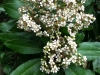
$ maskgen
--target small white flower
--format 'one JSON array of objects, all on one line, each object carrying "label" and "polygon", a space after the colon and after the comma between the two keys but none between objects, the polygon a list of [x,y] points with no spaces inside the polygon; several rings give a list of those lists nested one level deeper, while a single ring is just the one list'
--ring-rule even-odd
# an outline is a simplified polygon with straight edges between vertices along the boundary
[{"label": "small white flower", "polygon": [[31,0],[34,2],[36,2],[36,0]]},{"label": "small white flower", "polygon": [[49,69],[45,69],[46,73],[49,74],[50,72],[50,70]]},{"label": "small white flower", "polygon": [[43,66],[41,66],[40,70],[43,72],[45,69],[45,67]]},{"label": "small white flower", "polygon": [[69,65],[70,65],[71,61],[66,57],[65,59],[64,57],[62,64]]},{"label": "small white flower", "polygon": [[54,65],[55,63],[53,60],[53,58],[50,58],[49,63],[50,65]]},{"label": "small white flower", "polygon": [[87,61],[87,57],[85,56],[83,56],[83,61],[87,62],[85,61]]},{"label": "small white flower", "polygon": [[76,63],[77,59],[77,57],[75,55],[71,57],[71,61],[74,63]]},{"label": "small white flower", "polygon": [[82,4],[86,2],[86,0],[81,0],[81,2]]},{"label": "small white flower", "polygon": [[36,37],[37,36],[41,37],[43,34],[41,30],[40,32],[36,33]]},{"label": "small white flower", "polygon": [[29,15],[27,14],[23,14],[22,17],[23,21],[28,21],[29,19]]},{"label": "small white flower", "polygon": [[51,72],[56,73],[59,71],[59,66],[58,68],[55,64],[54,66],[51,70]]},{"label": "small white flower", "polygon": [[72,2],[74,4],[76,4],[76,0],[63,0],[67,5]]},{"label": "small white flower", "polygon": [[49,36],[49,35],[46,30],[45,32],[44,30],[43,35],[45,36]]}]

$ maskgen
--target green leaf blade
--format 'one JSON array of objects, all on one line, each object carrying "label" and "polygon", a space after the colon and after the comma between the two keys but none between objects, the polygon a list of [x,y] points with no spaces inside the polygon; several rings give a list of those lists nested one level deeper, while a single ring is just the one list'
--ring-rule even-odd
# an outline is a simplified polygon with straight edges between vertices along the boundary
[{"label": "green leaf blade", "polygon": [[17,39],[24,39],[24,37],[17,35],[13,33],[0,33],[0,41],[3,42],[10,40]]},{"label": "green leaf blade", "polygon": [[85,71],[87,75],[95,75],[91,70],[87,70]]},{"label": "green leaf blade", "polygon": [[15,2],[17,3],[7,3],[3,5],[3,7],[7,13],[7,14],[13,18],[17,19],[21,16],[20,15],[18,11],[18,8],[22,6],[23,4],[19,1]]},{"label": "green leaf blade", "polygon": [[94,71],[100,74],[100,57],[98,57],[98,58],[94,60],[92,64],[93,64],[93,67]]},{"label": "green leaf blade", "polygon": [[4,45],[9,48],[21,54],[35,54],[43,52],[41,51],[43,50],[34,44],[32,44],[34,43],[28,40],[22,40],[18,39],[20,40],[13,40],[5,42]]},{"label": "green leaf blade", "polygon": [[43,72],[38,71],[40,66],[40,59],[32,59],[34,60],[30,60],[24,63],[14,70],[10,75],[35,75],[36,70],[37,71],[41,73],[38,74],[40,74]]},{"label": "green leaf blade", "polygon": [[93,2],[95,2],[95,0],[86,0],[86,2],[84,4],[85,8],[86,7],[92,3]]},{"label": "green leaf blade", "polygon": [[64,69],[66,75],[96,75],[90,70],[88,70],[81,67],[76,66],[72,64],[66,69]]},{"label": "green leaf blade", "polygon": [[9,23],[3,22],[4,23],[0,23],[0,30],[3,32],[9,32],[9,30],[15,25],[13,23]]},{"label": "green leaf blade", "polygon": [[77,33],[76,36],[76,41],[77,43],[81,43],[85,36],[84,33]]},{"label": "green leaf blade", "polygon": [[66,75],[76,75],[69,67],[68,69],[64,69]]},{"label": "green leaf blade", "polygon": [[100,42],[84,42],[79,45],[78,52],[87,57],[89,61],[90,60],[93,60],[98,57],[100,56]]}]

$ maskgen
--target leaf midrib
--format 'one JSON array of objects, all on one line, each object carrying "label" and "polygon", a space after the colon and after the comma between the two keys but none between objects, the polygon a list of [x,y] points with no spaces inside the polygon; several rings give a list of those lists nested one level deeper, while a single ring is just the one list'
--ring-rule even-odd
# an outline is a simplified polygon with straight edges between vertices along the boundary
[{"label": "leaf midrib", "polygon": [[34,65],[30,67],[26,70],[24,72],[23,71],[21,75],[24,73],[37,64],[40,63],[39,60],[38,62],[34,64]]}]

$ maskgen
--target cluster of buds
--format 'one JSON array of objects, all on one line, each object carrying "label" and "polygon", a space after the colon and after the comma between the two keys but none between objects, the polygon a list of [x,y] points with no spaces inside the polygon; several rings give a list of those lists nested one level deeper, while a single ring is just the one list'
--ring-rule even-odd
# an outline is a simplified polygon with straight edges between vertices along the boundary
[{"label": "cluster of buds", "polygon": [[[85,3],[85,0],[25,0],[25,2],[26,4],[20,8],[19,9],[20,14],[22,15],[18,21],[18,28],[23,29],[26,31],[33,31],[36,35],[37,36],[45,36],[50,38],[51,39],[47,42],[46,46],[43,47],[44,56],[41,60],[41,66],[40,70],[43,71],[44,71],[49,74],[50,73],[57,73],[60,69],[61,68],[68,68],[68,66],[72,63],[77,64],[75,65],[80,65],[85,66],[85,64],[87,60],[86,56],[83,56],[79,53],[77,53],[77,45],[75,41],[75,37],[79,30],[82,30],[83,28],[87,28],[89,25],[95,21],[95,17],[91,14],[85,14],[84,12],[84,8],[83,3]],[[65,27],[67,30],[69,35],[62,35],[62,32],[59,30],[63,27]]]}]

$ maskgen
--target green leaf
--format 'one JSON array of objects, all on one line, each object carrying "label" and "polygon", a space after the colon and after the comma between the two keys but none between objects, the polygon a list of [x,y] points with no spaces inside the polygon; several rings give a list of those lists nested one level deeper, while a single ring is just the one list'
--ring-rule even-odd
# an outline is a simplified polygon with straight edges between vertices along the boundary
[{"label": "green leaf", "polygon": [[24,37],[22,37],[16,34],[12,33],[0,33],[0,41],[2,42],[14,39],[24,39]]},{"label": "green leaf", "polygon": [[85,36],[84,33],[79,33],[77,34],[76,35],[76,41],[77,43],[81,43]]},{"label": "green leaf", "polygon": [[0,30],[3,32],[9,32],[10,30],[10,28],[11,30],[14,25],[14,23],[10,23],[4,22],[2,23],[0,23]]},{"label": "green leaf", "polygon": [[81,67],[76,66],[71,64],[69,67],[70,68],[64,69],[66,75],[96,75],[93,73],[89,70],[87,70]]},{"label": "green leaf", "polygon": [[15,3],[20,1],[22,0],[3,0],[3,3]]},{"label": "green leaf", "polygon": [[22,3],[19,1],[15,2],[17,3],[7,3],[3,5],[4,9],[5,9],[6,13],[9,13],[7,14],[13,18],[17,18],[18,19],[20,15],[19,16],[18,9],[18,8],[22,6]]},{"label": "green leaf", "polygon": [[50,38],[48,38],[44,36],[43,35],[40,39],[41,42],[45,45],[46,45],[49,39]]},{"label": "green leaf", "polygon": [[89,14],[94,14],[95,11],[94,8],[93,4],[91,4],[85,8],[85,12]]},{"label": "green leaf", "polygon": [[99,57],[93,61],[93,67],[94,71],[95,71],[100,74],[100,57]]},{"label": "green leaf", "polygon": [[10,66],[6,65],[7,66],[3,67],[3,70],[6,75],[9,75],[11,73],[11,69]]},{"label": "green leaf", "polygon": [[36,44],[31,41],[27,40],[22,40],[18,39],[20,40],[13,40],[5,42],[4,45],[9,48],[19,53],[24,54],[34,54],[42,52],[42,48],[41,50]]},{"label": "green leaf", "polygon": [[62,35],[69,35],[67,28],[68,27],[61,27],[60,30],[62,33]]},{"label": "green leaf", "polygon": [[86,71],[86,75],[96,75],[90,70],[86,70],[85,73]]},{"label": "green leaf", "polygon": [[15,69],[10,75],[45,75],[45,73],[42,73],[40,70],[40,66],[41,64],[40,59],[32,59],[34,60],[30,60],[24,63]]},{"label": "green leaf", "polygon": [[85,70],[83,68],[75,66],[76,65],[73,65],[69,66],[69,68],[64,70],[66,75],[86,75]]},{"label": "green leaf", "polygon": [[95,2],[95,0],[86,0],[86,2],[84,4],[85,8],[86,7],[92,3],[93,2]]},{"label": "green leaf", "polygon": [[100,56],[100,42],[84,42],[79,45],[78,52],[87,57],[89,61],[90,60],[93,60],[98,57]]},{"label": "green leaf", "polygon": [[[20,1],[22,0],[9,0],[9,3],[15,3]],[[5,1],[7,2],[8,0]]]}]

